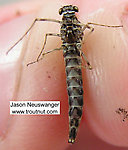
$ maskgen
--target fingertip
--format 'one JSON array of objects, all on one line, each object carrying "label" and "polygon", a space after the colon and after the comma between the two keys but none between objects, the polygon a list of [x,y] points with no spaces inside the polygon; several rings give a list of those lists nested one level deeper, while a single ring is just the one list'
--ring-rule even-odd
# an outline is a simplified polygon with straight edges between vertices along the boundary
[{"label": "fingertip", "polygon": [[[87,76],[86,81],[86,88],[87,92],[86,96],[87,100],[85,104],[85,108],[87,121],[92,130],[101,138],[106,141],[112,144],[120,146],[127,146],[126,141],[120,140],[120,136],[124,135],[124,128],[127,129],[125,125],[121,127],[121,132],[120,132],[119,122],[115,119],[117,118],[116,109],[120,105],[122,105],[121,102],[126,102],[127,96],[125,92],[128,84],[126,76],[127,72],[127,57],[126,51],[127,47],[124,42],[125,35],[122,28],[112,28],[98,27],[96,26],[94,31],[89,37],[85,38],[86,42],[85,49],[91,64],[93,68],[90,72],[86,71]],[[121,1],[118,1],[118,5],[113,3],[110,8],[110,3],[106,4],[103,8],[98,11],[94,11],[88,18],[89,22],[93,22],[98,23],[112,25],[122,25],[121,21],[121,17],[123,13],[123,8],[125,8],[121,6]],[[127,105],[127,103],[124,104]]]}]

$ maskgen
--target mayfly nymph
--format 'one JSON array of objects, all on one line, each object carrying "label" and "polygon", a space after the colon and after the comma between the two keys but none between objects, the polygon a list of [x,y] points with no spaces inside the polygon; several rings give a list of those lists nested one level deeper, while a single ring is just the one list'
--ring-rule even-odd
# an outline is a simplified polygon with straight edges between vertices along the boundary
[{"label": "mayfly nymph", "polygon": [[[83,91],[82,70],[81,71],[82,64],[81,57],[82,55],[87,64],[87,68],[91,70],[92,68],[89,62],[86,57],[82,51],[82,42],[84,34],[84,30],[88,28],[92,31],[91,32],[95,29],[89,25],[94,25],[108,27],[123,27],[121,26],[115,26],[100,24],[88,22],[87,24],[84,24],[79,21],[74,13],[78,12],[78,7],[76,6],[70,5],[66,5],[59,9],[59,14],[62,15],[62,20],[50,19],[36,18],[30,27],[20,39],[7,51],[7,53],[23,39],[24,37],[31,29],[37,21],[46,21],[58,23],[60,24],[60,33],[56,34],[57,33],[46,33],[44,43],[39,55],[36,60],[27,64],[27,66],[31,64],[35,63],[42,59],[41,56],[43,56],[56,50],[63,50],[64,62],[65,60],[66,76],[67,87],[69,106],[69,138],[68,142],[70,143],[74,143],[75,141],[79,125],[81,120],[83,107]],[[43,51],[45,47],[48,35],[49,36],[58,36],[62,39],[62,44],[60,48],[57,48],[43,53]]]}]

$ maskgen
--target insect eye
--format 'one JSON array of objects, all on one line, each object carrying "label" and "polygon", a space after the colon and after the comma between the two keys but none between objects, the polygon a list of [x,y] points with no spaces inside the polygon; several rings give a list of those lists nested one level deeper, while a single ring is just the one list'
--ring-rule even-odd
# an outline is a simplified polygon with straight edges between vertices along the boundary
[{"label": "insect eye", "polygon": [[59,10],[59,15],[61,15],[63,11],[63,9],[61,7]]},{"label": "insect eye", "polygon": [[73,6],[74,11],[77,12],[79,11],[77,6]]}]

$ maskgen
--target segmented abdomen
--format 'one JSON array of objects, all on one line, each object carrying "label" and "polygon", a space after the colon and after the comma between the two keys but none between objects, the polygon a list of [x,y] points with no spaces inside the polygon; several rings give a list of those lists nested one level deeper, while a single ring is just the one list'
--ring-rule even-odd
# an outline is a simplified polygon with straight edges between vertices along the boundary
[{"label": "segmented abdomen", "polygon": [[78,43],[71,43],[73,44],[65,43],[67,44],[63,44],[64,51],[65,67],[66,67],[67,87],[69,103],[69,141],[70,143],[74,143],[76,137],[77,131],[81,118],[82,114],[83,100],[83,93],[82,78],[81,63],[81,59],[79,49],[78,51],[76,44]]},{"label": "segmented abdomen", "polygon": [[76,16],[72,15],[69,12],[69,17],[62,17],[63,23],[61,27],[61,35],[63,51],[64,59],[65,60],[66,74],[67,86],[69,105],[69,143],[74,143],[75,141],[76,136],[79,124],[80,124],[81,116],[82,116],[83,100],[83,87],[82,80],[81,61],[80,51],[81,49],[81,43],[83,35],[82,27],[80,23],[77,19]]}]

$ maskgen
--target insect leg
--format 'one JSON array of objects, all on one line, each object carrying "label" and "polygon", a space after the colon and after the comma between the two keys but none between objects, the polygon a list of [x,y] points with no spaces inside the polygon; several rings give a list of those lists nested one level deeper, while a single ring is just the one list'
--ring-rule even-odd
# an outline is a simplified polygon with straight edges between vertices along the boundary
[{"label": "insect leg", "polygon": [[45,38],[43,46],[38,56],[36,61],[38,62],[39,59],[41,55],[42,54],[45,47],[47,41],[47,37],[50,36],[56,36],[60,37],[60,34],[52,33],[46,33],[45,36]]},{"label": "insect leg", "polygon": [[10,47],[6,53],[6,56],[12,49],[13,48],[23,39],[32,28],[36,22],[41,21],[47,21],[52,22],[61,23],[61,21],[54,19],[48,19],[36,18],[33,22],[29,28],[23,35],[14,45]]},{"label": "insect leg", "polygon": [[[42,54],[45,47],[47,41],[47,37],[50,36],[56,36],[60,37],[60,34],[52,33],[46,33],[45,36],[45,38],[43,46],[36,60],[36,61],[31,62],[26,65],[29,66],[31,64],[33,64],[37,62],[43,58],[40,59],[40,57]],[[43,54],[43,57],[44,55],[56,50],[60,50],[62,48],[57,48],[55,49],[54,49]]]},{"label": "insect leg", "polygon": [[89,62],[87,58],[83,52],[81,50],[81,57],[82,55],[87,64],[89,70],[92,70],[92,67]]},{"label": "insect leg", "polygon": [[[57,50],[62,50],[64,48],[61,47],[59,48],[57,48],[46,52],[41,55],[43,56]],[[44,58],[42,57],[43,58],[39,58],[38,61],[37,60],[29,63],[26,65],[28,66],[35,63],[38,62]]]},{"label": "insect leg", "polygon": [[[91,32],[90,33],[94,31],[94,27],[93,27],[89,25],[94,25],[106,27],[115,27],[113,28],[119,27],[123,27],[123,25],[109,25],[101,24],[89,22],[86,24],[82,24],[83,28],[82,30],[83,32],[86,28],[90,29]],[[86,57],[84,53],[81,51],[81,54],[86,62],[88,66],[88,70],[89,68],[91,71],[92,67]],[[87,38],[87,37],[86,36],[86,38]],[[84,42],[84,41],[83,40],[83,42]]]},{"label": "insect leg", "polygon": [[[86,40],[90,34],[91,33],[94,31],[94,27],[90,26],[87,24],[83,26],[82,33],[86,28],[90,29],[90,31],[88,35],[86,36]],[[83,37],[82,44],[84,44],[84,43],[85,39],[84,41],[85,37]]]},{"label": "insect leg", "polygon": [[88,23],[84,25],[82,30],[83,32],[86,28],[90,29],[91,33],[92,32],[94,31],[94,27],[90,26],[89,25]]},{"label": "insect leg", "polygon": [[92,25],[93,25],[107,27],[113,27],[114,28],[119,27],[123,27],[123,25],[111,25],[101,24],[90,22],[86,23],[88,24],[82,24],[83,26],[83,31],[87,28],[91,30],[92,33],[94,31],[94,27],[89,26]]},{"label": "insect leg", "polygon": [[101,24],[89,22],[85,25],[93,25],[106,27],[113,27],[114,28],[119,27],[123,27],[123,25],[111,25]]},{"label": "insect leg", "polygon": [[[60,34],[52,33],[46,33],[45,36],[45,38],[43,46],[36,60],[36,61],[31,62],[26,65],[29,66],[31,64],[33,64],[39,61],[40,60],[40,56],[41,56],[45,47],[47,41],[47,37],[50,36],[56,36],[60,37]],[[43,54],[43,55],[46,54],[47,54],[55,50],[60,50],[62,48],[57,48],[55,49],[54,49]]]}]

